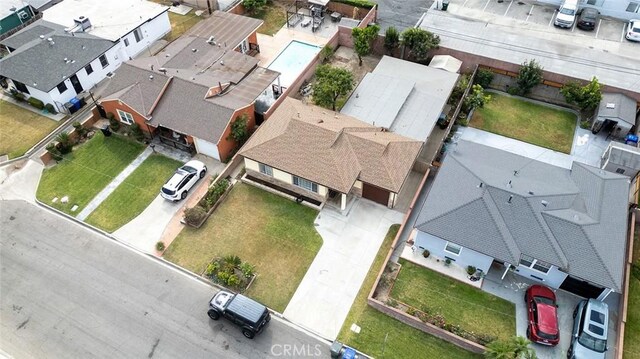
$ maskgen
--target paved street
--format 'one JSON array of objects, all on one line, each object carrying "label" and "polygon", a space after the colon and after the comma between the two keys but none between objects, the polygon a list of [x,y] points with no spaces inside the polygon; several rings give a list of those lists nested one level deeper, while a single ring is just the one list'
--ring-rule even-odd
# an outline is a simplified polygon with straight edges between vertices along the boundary
[{"label": "paved street", "polygon": [[0,264],[0,349],[16,358],[255,358],[278,357],[329,357],[328,345],[274,318],[264,333],[251,340],[245,339],[238,328],[225,321],[211,321],[206,314],[206,304],[215,291],[208,286],[162,264],[32,204],[22,201],[1,201],[0,206]]}]

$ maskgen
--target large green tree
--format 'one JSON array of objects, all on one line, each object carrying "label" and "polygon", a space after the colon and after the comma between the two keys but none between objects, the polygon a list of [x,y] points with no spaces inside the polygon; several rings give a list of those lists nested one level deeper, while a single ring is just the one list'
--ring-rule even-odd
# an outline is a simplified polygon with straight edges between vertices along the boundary
[{"label": "large green tree", "polygon": [[267,0],[242,0],[242,4],[247,11],[251,14],[254,14],[261,10],[267,4]]},{"label": "large green tree", "polygon": [[352,73],[345,69],[329,66],[331,65],[319,65],[316,70],[314,83],[312,85],[314,102],[319,105],[336,111],[336,102],[341,96],[345,96],[354,88],[354,82]]},{"label": "large green tree", "polygon": [[560,91],[568,103],[577,105],[582,111],[594,110],[599,104],[602,99],[602,93],[600,85],[596,77],[593,77],[591,81],[584,86],[577,82],[569,82],[562,87]]},{"label": "large green tree", "polygon": [[429,50],[438,47],[440,40],[439,36],[420,28],[409,28],[402,32],[401,39],[401,43],[405,48],[409,49],[409,55],[411,55],[419,62],[427,59]]},{"label": "large green tree", "polygon": [[372,42],[377,36],[380,29],[379,25],[371,25],[364,28],[360,28],[356,27],[352,29],[352,37],[354,41],[354,49],[358,57],[359,62],[359,66],[362,66],[362,57],[369,55],[371,52],[371,46]]},{"label": "large green tree", "polygon": [[531,89],[542,82],[543,78],[543,69],[539,63],[533,59],[525,62],[521,65],[516,81],[520,95],[526,95],[530,93]]}]

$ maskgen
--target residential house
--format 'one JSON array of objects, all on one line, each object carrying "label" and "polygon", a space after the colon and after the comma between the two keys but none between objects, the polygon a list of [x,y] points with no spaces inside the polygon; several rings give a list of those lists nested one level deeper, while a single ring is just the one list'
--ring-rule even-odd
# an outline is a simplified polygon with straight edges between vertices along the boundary
[{"label": "residential house", "polygon": [[46,104],[50,103],[59,111],[66,111],[66,104],[75,97],[85,97],[87,91],[114,72],[124,61],[133,57],[170,31],[170,26],[167,13],[168,7],[147,1],[133,0],[113,1],[85,0],[81,1],[64,1],[44,11],[44,20],[39,20],[0,42],[10,53],[0,61],[0,75],[6,78],[6,85],[28,97],[34,97]]},{"label": "residential house", "polygon": [[492,270],[500,270],[503,279],[508,270],[514,270],[517,274],[550,287],[563,289],[585,297],[603,298],[613,291],[620,293],[623,287],[623,277],[626,251],[630,181],[628,177],[575,162],[570,169],[562,168],[487,146],[461,140],[448,153],[421,208],[416,223],[415,246],[428,250],[437,257],[447,258],[463,267],[471,265],[486,273]]},{"label": "residential house", "polygon": [[241,149],[239,153],[244,159],[247,177],[250,181],[270,187],[297,199],[321,206],[328,201],[336,201],[341,210],[346,210],[348,197],[363,197],[392,208],[422,146],[422,142],[389,132],[347,115],[334,113],[320,107],[304,104],[298,100],[287,97]]},{"label": "residential house", "polygon": [[636,125],[636,117],[638,113],[637,104],[635,100],[629,97],[619,93],[603,93],[602,98],[596,112],[596,117],[593,126],[594,132],[603,132],[615,138],[625,138]]},{"label": "residential house", "polygon": [[384,56],[373,71],[365,76],[343,107],[341,113],[352,116],[375,126],[379,126],[397,134],[425,142],[429,136],[443,110],[459,76],[457,72],[415,63],[387,56]]},{"label": "residential house", "polygon": [[276,72],[257,66],[259,60],[247,54],[258,50],[255,33],[262,21],[242,16],[215,11],[212,16],[196,25],[185,35],[174,41],[156,56],[139,58],[125,63],[110,81],[100,102],[106,112],[111,113],[121,122],[127,124],[137,123],[143,131],[169,144],[185,150],[201,153],[219,160],[227,160],[235,151],[237,144],[230,136],[232,123],[241,117],[245,117],[250,131],[255,125],[255,99],[279,76]]}]

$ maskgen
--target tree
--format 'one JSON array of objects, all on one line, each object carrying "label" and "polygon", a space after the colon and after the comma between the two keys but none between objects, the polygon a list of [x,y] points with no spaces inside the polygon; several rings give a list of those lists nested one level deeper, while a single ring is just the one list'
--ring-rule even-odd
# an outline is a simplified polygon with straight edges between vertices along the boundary
[{"label": "tree", "polygon": [[485,357],[489,359],[536,359],[535,351],[529,347],[530,341],[524,337],[519,336],[513,337],[507,340],[496,340],[486,345]]},{"label": "tree", "polygon": [[364,28],[360,28],[356,27],[352,29],[352,35],[354,42],[354,49],[358,57],[359,62],[359,66],[362,66],[362,57],[370,54],[371,50],[371,45],[372,41],[376,38],[380,28],[378,25],[372,25]]},{"label": "tree", "polygon": [[328,65],[321,65],[316,69],[315,80],[312,86],[314,103],[324,107],[331,108],[334,112],[336,109],[336,103],[339,97],[347,95],[354,87],[353,75],[348,70]]},{"label": "tree", "polygon": [[492,82],[494,77],[494,73],[492,71],[485,69],[479,69],[474,79],[474,84],[478,84],[484,88],[488,88],[491,83]]},{"label": "tree", "polygon": [[415,59],[419,62],[425,60],[428,55],[428,51],[439,46],[440,37],[428,31],[418,28],[408,28],[401,34],[401,44],[405,47],[409,49],[409,54],[414,56]]},{"label": "tree", "polygon": [[577,105],[582,111],[593,110],[597,107],[602,99],[602,93],[599,82],[596,77],[593,77],[591,81],[583,87],[577,82],[570,82],[564,85],[560,90],[565,99],[568,103]]},{"label": "tree", "polygon": [[262,9],[267,3],[267,0],[243,0],[242,3],[244,7],[249,13],[254,14],[258,11]]},{"label": "tree", "polygon": [[476,108],[482,108],[486,102],[490,101],[491,97],[490,95],[485,95],[484,90],[479,84],[472,85],[472,87],[470,92],[464,100],[464,104],[466,112]]},{"label": "tree", "polygon": [[393,55],[394,50],[399,47],[400,43],[400,35],[396,28],[392,26],[388,28],[387,28],[385,32],[384,45],[385,48],[390,55]]},{"label": "tree", "polygon": [[539,63],[533,59],[529,61],[530,62],[525,61],[520,68],[518,76],[516,80],[517,85],[518,89],[520,95],[525,95],[529,93],[531,89],[542,82],[543,78],[543,70]]},{"label": "tree", "polygon": [[249,137],[249,132],[247,124],[248,124],[248,115],[244,114],[238,117],[237,117],[235,121],[231,124],[231,129],[230,134],[228,138],[233,140],[237,142],[239,146],[243,145]]}]

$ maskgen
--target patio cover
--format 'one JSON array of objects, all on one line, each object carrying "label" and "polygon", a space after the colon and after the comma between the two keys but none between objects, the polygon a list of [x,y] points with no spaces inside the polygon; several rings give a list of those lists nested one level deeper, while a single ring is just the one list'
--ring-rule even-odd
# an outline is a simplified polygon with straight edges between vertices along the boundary
[{"label": "patio cover", "polygon": [[436,55],[429,64],[429,68],[430,67],[441,69],[454,73],[458,73],[461,67],[462,63],[463,62],[450,55]]},{"label": "patio cover", "polygon": [[322,6],[326,6],[329,2],[329,0],[309,0],[308,2],[312,4],[320,5]]}]

